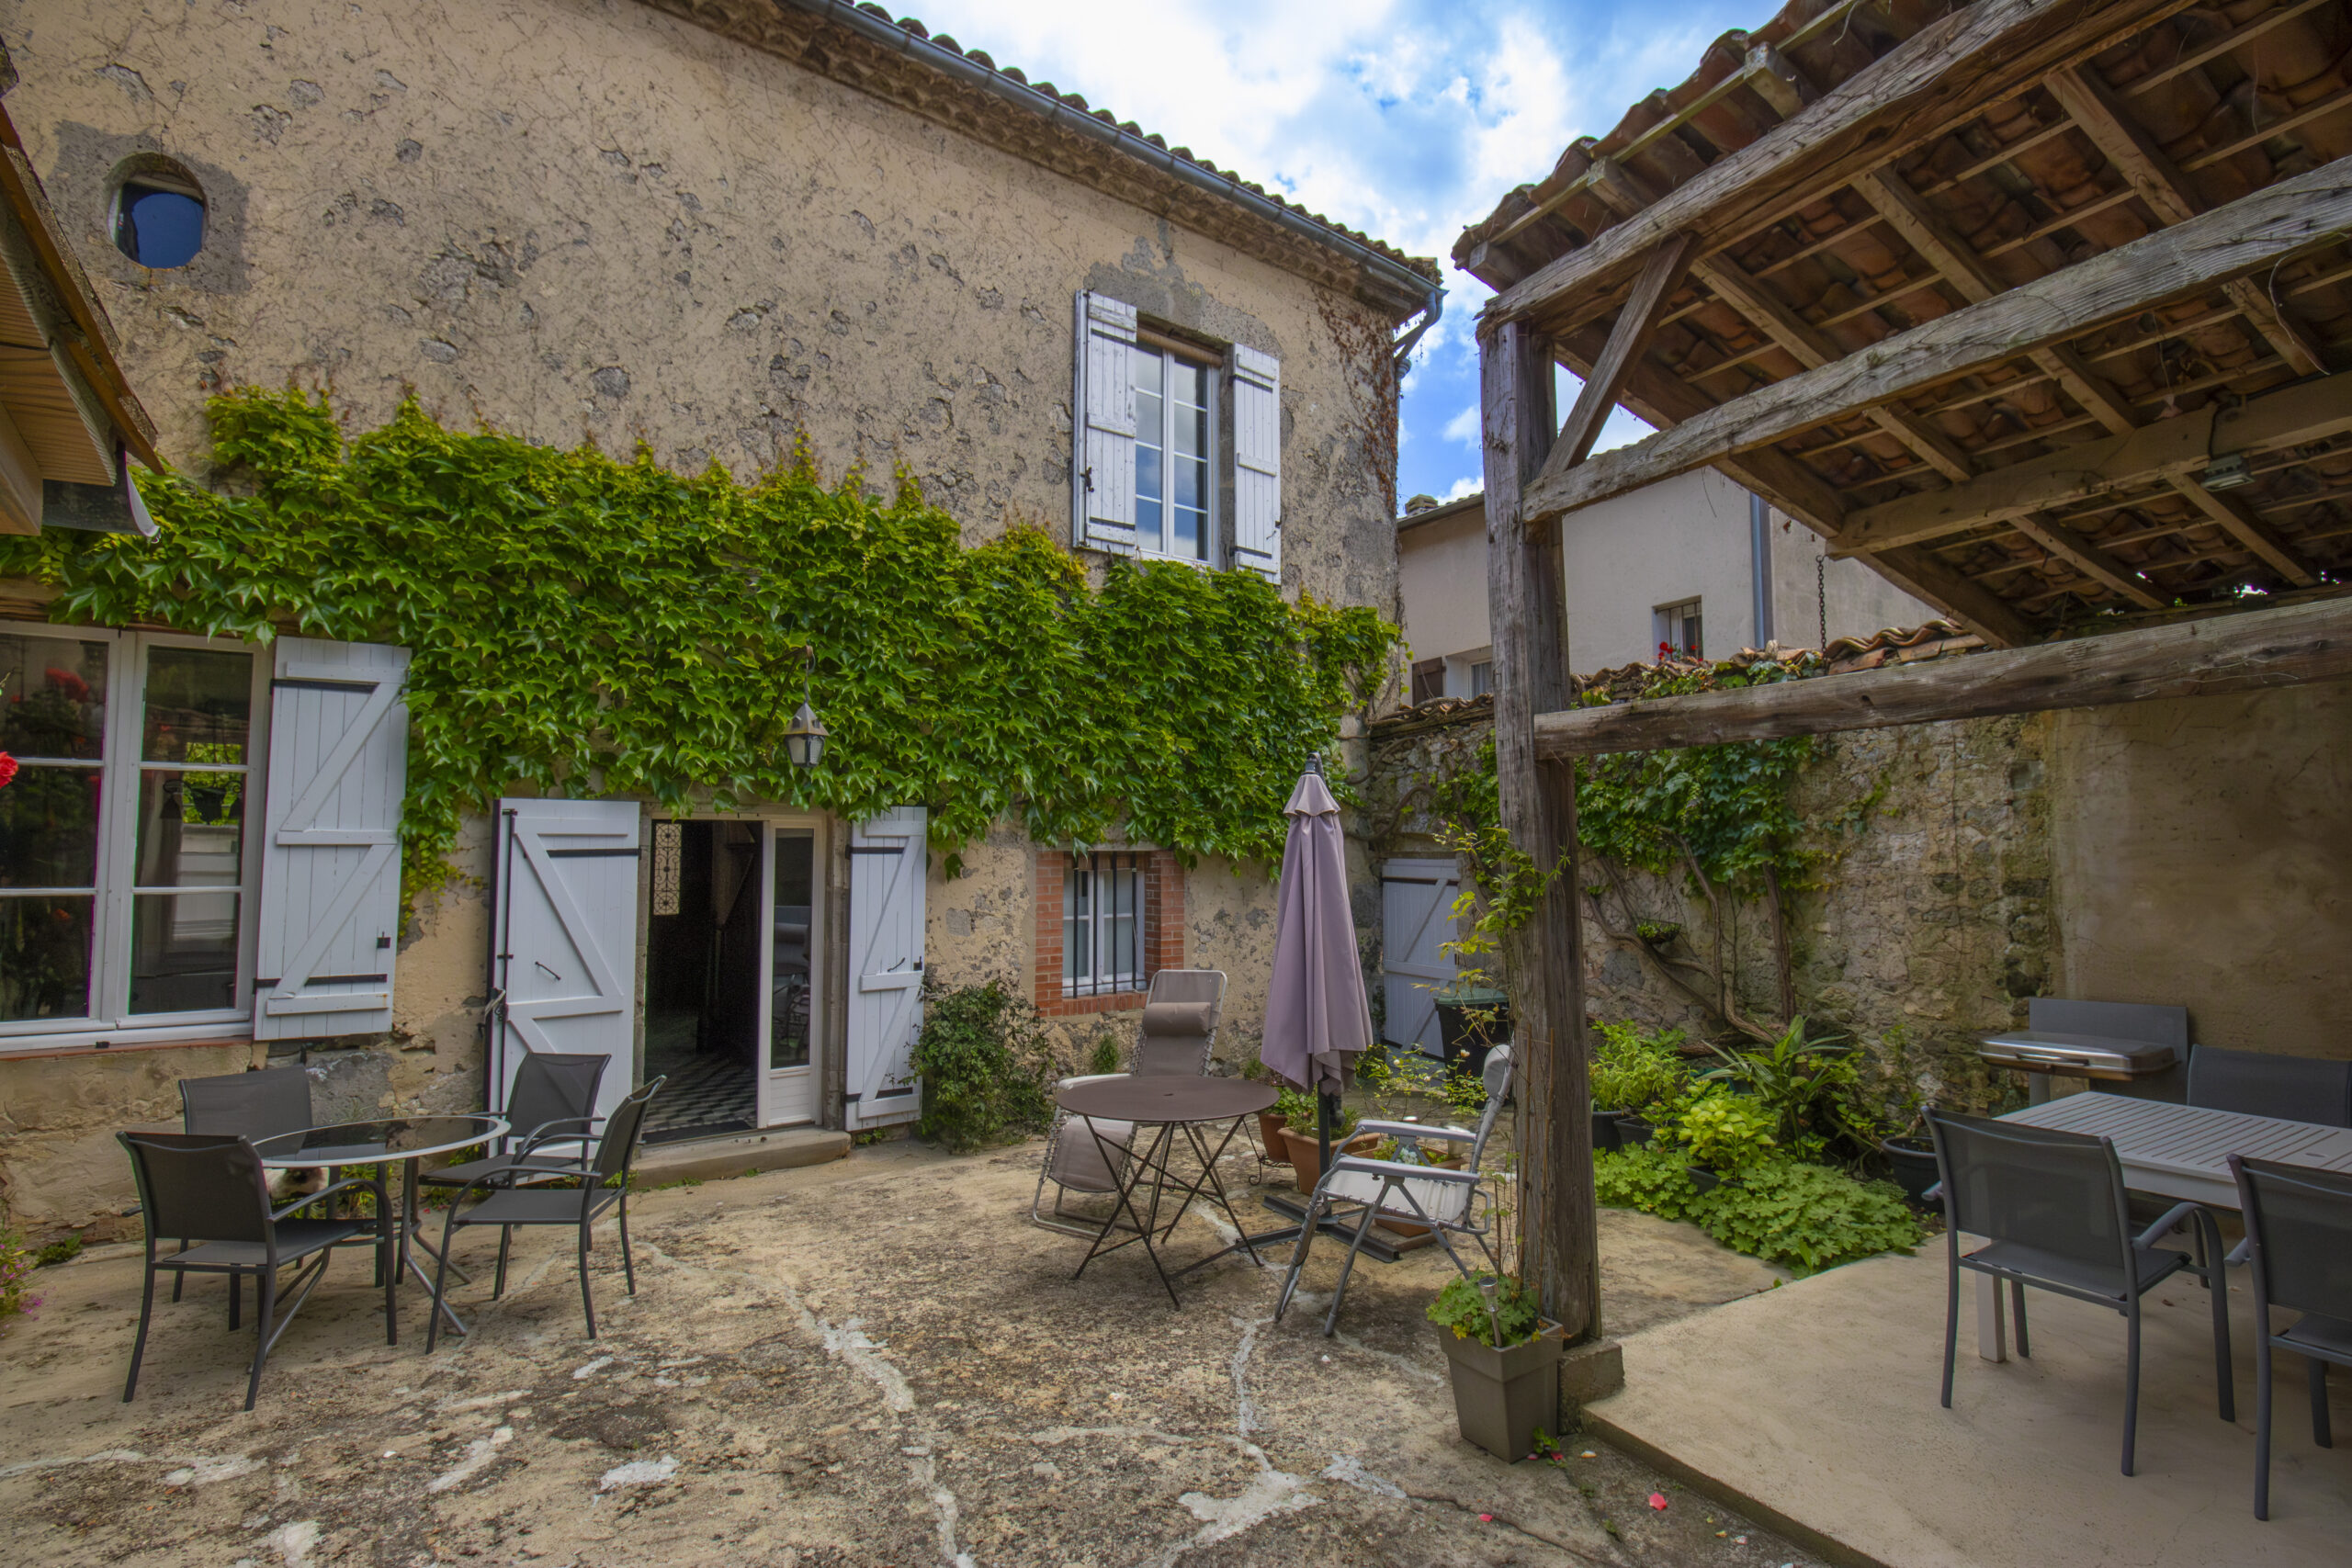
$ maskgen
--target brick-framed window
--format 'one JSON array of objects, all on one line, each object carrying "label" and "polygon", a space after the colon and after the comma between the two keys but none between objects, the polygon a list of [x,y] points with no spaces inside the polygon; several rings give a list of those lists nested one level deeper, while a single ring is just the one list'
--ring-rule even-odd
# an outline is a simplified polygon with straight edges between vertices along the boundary
[{"label": "brick-framed window", "polygon": [[[1184,964],[1184,886],[1182,868],[1172,852],[1161,850],[1104,850],[1098,852],[1038,851],[1034,866],[1035,942],[1033,996],[1039,1011],[1049,1016],[1073,1016],[1140,1008],[1152,973]],[[1139,950],[1125,945],[1139,927]]]}]

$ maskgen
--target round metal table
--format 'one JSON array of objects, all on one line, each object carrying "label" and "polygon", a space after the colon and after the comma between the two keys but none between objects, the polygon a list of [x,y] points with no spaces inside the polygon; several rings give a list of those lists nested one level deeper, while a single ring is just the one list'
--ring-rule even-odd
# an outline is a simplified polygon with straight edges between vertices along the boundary
[{"label": "round metal table", "polygon": [[[1272,1086],[1242,1080],[1181,1076],[1135,1075],[1074,1086],[1058,1093],[1057,1104],[1085,1122],[1110,1170],[1125,1172],[1113,1210],[1074,1278],[1097,1257],[1140,1240],[1172,1302],[1181,1306],[1173,1280],[1235,1249],[1231,1246],[1170,1273],[1154,1244],[1155,1234],[1164,1245],[1193,1202],[1205,1190],[1225,1213],[1254,1262],[1262,1262],[1214,1177],[1216,1165],[1248,1115],[1272,1108],[1278,1097]],[[1125,1147],[1103,1135],[1096,1122],[1123,1122],[1157,1130],[1140,1148],[1133,1133]],[[1170,1164],[1180,1132],[1199,1161],[1199,1173],[1187,1184]],[[1148,1220],[1135,1207],[1135,1193],[1148,1173],[1153,1188]],[[1182,1194],[1163,1226],[1159,1218],[1165,1190],[1172,1186]],[[1208,1146],[1202,1129],[1220,1122],[1228,1123],[1214,1152]],[[1128,1232],[1124,1240],[1110,1242],[1114,1232]]]},{"label": "round metal table", "polygon": [[[255,1140],[253,1145],[266,1167],[286,1168],[330,1168],[398,1163],[402,1167],[395,1280],[402,1269],[412,1271],[429,1292],[433,1282],[411,1254],[411,1244],[438,1258],[421,1235],[418,1205],[419,1161],[427,1156],[466,1149],[499,1138],[509,1130],[504,1118],[485,1114],[459,1114],[389,1119],[326,1125]],[[445,1303],[441,1311],[460,1333],[467,1327]]]}]

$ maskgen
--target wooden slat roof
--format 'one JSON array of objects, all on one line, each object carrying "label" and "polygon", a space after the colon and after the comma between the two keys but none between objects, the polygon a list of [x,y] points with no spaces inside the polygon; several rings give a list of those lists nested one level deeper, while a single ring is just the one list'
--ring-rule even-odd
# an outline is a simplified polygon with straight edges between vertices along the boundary
[{"label": "wooden slat roof", "polygon": [[[2041,55],[2010,72],[1998,58],[1954,62],[1966,92],[1899,118],[1882,145],[1828,147],[1775,171],[1780,185],[1714,204],[1698,225],[1701,259],[1666,309],[1625,400],[1655,423],[1670,423],[2005,290],[2020,287],[2352,152],[2352,0],[2250,0],[2211,6],[2088,0]],[[1808,480],[1791,510],[1833,537],[1850,513],[2201,409],[2240,401],[2352,364],[2352,248],[2331,242],[2260,275],[2158,306],[2068,342],[1794,434],[1773,446]],[[2160,480],[1942,536],[1921,544],[1934,566],[1997,596],[2035,629],[2264,591],[2323,590],[2352,572],[2352,434],[2256,456],[2253,481],[2220,502],[2188,480]],[[1725,34],[1681,85],[1649,95],[1605,136],[1571,144],[1546,180],[1511,192],[1455,245],[1455,261],[1500,291],[1568,258],[1952,15],[1949,5],[1796,0],[1754,33]],[[1528,316],[1580,370],[1632,280],[1623,265],[1601,267]]]}]

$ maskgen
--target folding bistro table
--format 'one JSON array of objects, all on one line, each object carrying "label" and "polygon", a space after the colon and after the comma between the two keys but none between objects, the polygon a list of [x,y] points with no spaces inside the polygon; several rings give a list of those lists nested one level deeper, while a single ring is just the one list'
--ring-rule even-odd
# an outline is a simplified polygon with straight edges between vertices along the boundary
[{"label": "folding bistro table", "polygon": [[[2230,1154],[2352,1174],[2352,1130],[2094,1091],[2060,1097],[2007,1115],[2000,1120],[2109,1138],[2130,1190],[2233,1212],[2238,1209],[2238,1190],[2225,1161]],[[1989,1360],[2006,1360],[2005,1299],[1992,1275],[1977,1276],[1979,1354]]]},{"label": "folding bistro table", "polygon": [[[392,1119],[327,1125],[256,1140],[254,1145],[264,1167],[281,1168],[333,1168],[399,1163],[402,1169],[394,1280],[403,1269],[413,1272],[429,1292],[433,1282],[411,1254],[411,1244],[432,1256],[432,1246],[416,1234],[421,1218],[418,1207],[419,1161],[427,1156],[459,1150],[494,1140],[508,1132],[507,1122],[494,1115],[460,1114]],[[446,1303],[441,1309],[460,1333],[469,1331]]]},{"label": "folding bistro table", "polygon": [[[1216,1164],[1248,1116],[1272,1107],[1277,1097],[1272,1086],[1243,1080],[1167,1075],[1133,1075],[1076,1085],[1060,1092],[1057,1102],[1086,1124],[1111,1171],[1124,1171],[1113,1209],[1074,1277],[1097,1257],[1140,1240],[1173,1303],[1181,1306],[1173,1281],[1234,1249],[1229,1247],[1170,1273],[1154,1244],[1155,1234],[1163,1245],[1193,1202],[1205,1191],[1224,1212],[1255,1262],[1261,1261],[1215,1177]],[[1187,1184],[1170,1163],[1180,1132],[1199,1161],[1199,1174]],[[1128,1122],[1135,1128],[1124,1148],[1097,1124],[1102,1122]],[[1148,1176],[1152,1186],[1148,1218],[1136,1207],[1136,1193]],[[1164,1224],[1160,1222],[1163,1194],[1171,1186],[1181,1194]],[[1209,1148],[1204,1130],[1220,1122],[1227,1124],[1214,1151]],[[1114,1232],[1127,1232],[1123,1240],[1110,1241]],[[1147,1128],[1155,1129],[1148,1139],[1137,1136]]]}]

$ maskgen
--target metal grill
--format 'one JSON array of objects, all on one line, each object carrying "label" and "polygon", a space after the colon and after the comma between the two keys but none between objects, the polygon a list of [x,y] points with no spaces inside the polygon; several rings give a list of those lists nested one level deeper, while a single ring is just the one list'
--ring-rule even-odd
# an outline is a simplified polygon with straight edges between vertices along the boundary
[{"label": "metal grill", "polygon": [[1074,854],[1064,888],[1064,993],[1072,996],[1090,996],[1143,989],[1148,982],[1145,962],[1146,919],[1141,854],[1134,852],[1095,852]]}]

